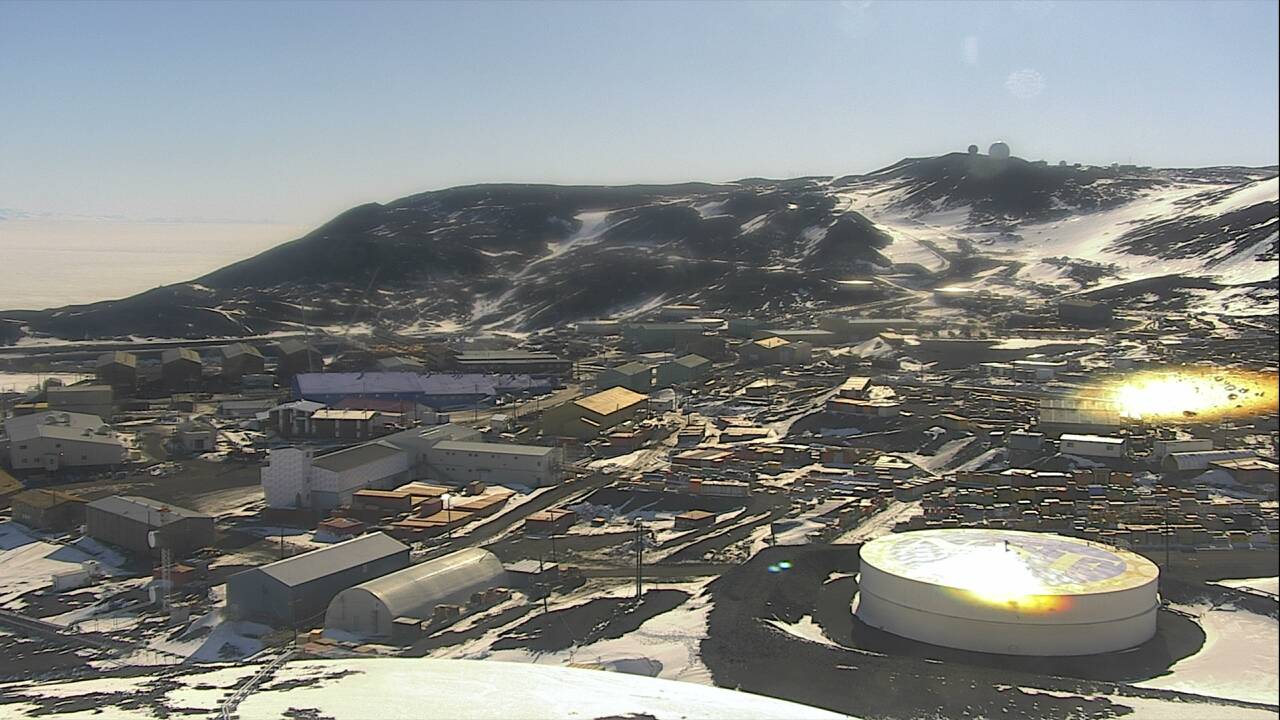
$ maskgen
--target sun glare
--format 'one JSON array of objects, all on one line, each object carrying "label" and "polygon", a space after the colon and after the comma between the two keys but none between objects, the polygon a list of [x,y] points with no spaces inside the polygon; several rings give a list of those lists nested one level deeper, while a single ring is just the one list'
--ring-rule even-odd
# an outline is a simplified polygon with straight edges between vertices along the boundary
[{"label": "sun glare", "polygon": [[1028,564],[1020,549],[1013,544],[967,548],[965,553],[947,558],[933,569],[939,583],[956,589],[972,599],[985,604],[1015,608],[1027,612],[1040,612],[1054,609],[1062,600],[1042,583]]},{"label": "sun glare", "polygon": [[1275,411],[1277,378],[1272,374],[1203,370],[1170,370],[1142,373],[1128,378],[1116,384],[1109,393],[1121,416],[1133,419],[1184,420],[1206,419],[1236,415],[1256,415]]}]

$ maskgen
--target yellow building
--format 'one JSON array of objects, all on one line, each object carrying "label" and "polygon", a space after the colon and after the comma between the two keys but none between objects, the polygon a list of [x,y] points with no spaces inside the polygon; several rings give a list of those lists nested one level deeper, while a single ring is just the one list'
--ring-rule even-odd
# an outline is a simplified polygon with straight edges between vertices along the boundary
[{"label": "yellow building", "polygon": [[604,432],[638,415],[646,406],[647,396],[622,387],[615,387],[547,409],[543,415],[542,422],[543,432],[548,435],[592,440]]}]

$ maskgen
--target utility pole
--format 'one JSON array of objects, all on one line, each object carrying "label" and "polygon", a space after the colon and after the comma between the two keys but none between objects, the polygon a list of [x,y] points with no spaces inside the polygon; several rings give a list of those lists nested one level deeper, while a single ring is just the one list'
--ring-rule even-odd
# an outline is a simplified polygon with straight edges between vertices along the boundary
[{"label": "utility pole", "polygon": [[544,577],[544,571],[543,556],[539,553],[539,580],[538,587],[541,591],[543,603],[544,614],[549,612],[548,601],[549,591],[542,581]]},{"label": "utility pole", "polygon": [[1165,559],[1165,571],[1168,572],[1170,567],[1170,545],[1169,510],[1169,498],[1166,496],[1165,510],[1164,515],[1164,529]]},{"label": "utility pole", "polygon": [[642,569],[643,547],[643,523],[637,520],[636,528],[636,599],[639,600],[642,594]]}]

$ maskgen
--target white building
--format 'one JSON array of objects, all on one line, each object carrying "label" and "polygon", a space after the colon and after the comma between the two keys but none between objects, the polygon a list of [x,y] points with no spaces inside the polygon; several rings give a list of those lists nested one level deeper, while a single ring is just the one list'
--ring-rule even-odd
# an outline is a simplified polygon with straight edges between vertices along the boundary
[{"label": "white building", "polygon": [[268,465],[262,468],[261,480],[267,505],[273,508],[296,508],[313,507],[326,510],[349,504],[355,491],[368,488],[391,489],[411,480],[410,455],[399,447],[380,441],[375,441],[314,458],[309,451],[296,448],[280,448],[269,452]]},{"label": "white building", "polygon": [[496,556],[483,549],[473,548],[456,552],[394,572],[344,590],[336,595],[329,605],[325,617],[325,630],[339,630],[366,637],[391,637],[395,620],[401,618],[430,620],[437,605],[465,601],[474,592],[500,586],[506,581],[504,568]]},{"label": "white building", "polygon": [[1068,363],[1061,361],[1049,361],[1025,359],[1026,360],[1017,360],[1011,363],[1015,377],[1031,381],[1042,382],[1054,379],[1057,373],[1069,369]]},{"label": "white building", "polygon": [[429,470],[428,479],[438,479],[458,484],[478,481],[494,484],[539,487],[557,484],[563,479],[563,449],[553,447],[443,440],[432,446],[426,453]]},{"label": "white building", "polygon": [[0,441],[0,449],[7,448],[8,463],[15,470],[38,469],[53,471],[67,467],[110,466],[122,464],[127,458],[125,447],[115,432],[96,415],[56,411],[49,411],[5,419],[4,427],[5,435]]},{"label": "white building", "polygon": [[350,503],[354,491],[362,489],[391,489],[416,478],[461,485],[476,480],[487,483],[538,487],[560,483],[564,476],[563,450],[550,447],[478,442],[479,433],[473,429],[447,424],[425,428],[416,428],[386,436],[374,441],[317,457],[303,449],[285,448],[270,451],[267,466],[262,468],[262,483],[268,507],[277,508],[315,507],[325,510]]},{"label": "white building", "polygon": [[1060,438],[1060,444],[1059,449],[1061,453],[1083,457],[1121,458],[1128,455],[1128,442],[1126,438],[1111,436],[1076,434],[1063,434]]},{"label": "white building", "polygon": [[1152,461],[1158,463],[1162,462],[1169,454],[1177,452],[1200,452],[1213,450],[1213,441],[1209,439],[1179,439],[1175,440],[1153,440],[1151,457]]},{"label": "white building", "polygon": [[1161,465],[1165,471],[1174,472],[1202,471],[1208,469],[1211,463],[1223,461],[1249,459],[1256,458],[1257,454],[1253,450],[1241,449],[1226,449],[1220,450],[1177,452],[1168,453],[1163,459]]}]

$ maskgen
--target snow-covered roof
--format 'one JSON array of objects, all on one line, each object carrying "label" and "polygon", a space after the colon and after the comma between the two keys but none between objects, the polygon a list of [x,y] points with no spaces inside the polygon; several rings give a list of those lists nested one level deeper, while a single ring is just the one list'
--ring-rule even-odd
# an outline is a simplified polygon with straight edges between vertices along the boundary
[{"label": "snow-covered roof", "polygon": [[504,569],[497,557],[487,550],[472,548],[456,552],[391,573],[342,591],[330,602],[325,621],[326,628],[344,630],[370,636],[390,635],[392,620],[401,617],[429,619],[436,605],[469,596],[472,592],[500,585],[504,582]]},{"label": "snow-covered roof", "polygon": [[39,437],[44,437],[90,443],[119,445],[120,441],[99,416],[90,414],[59,411],[48,411],[7,418],[4,423],[5,432],[12,442],[21,442]]},{"label": "snow-covered roof", "polygon": [[1121,437],[1096,435],[1090,434],[1062,434],[1059,439],[1064,442],[1080,442],[1117,445],[1126,443],[1126,439]]},{"label": "snow-covered roof", "polygon": [[486,453],[493,453],[539,457],[547,456],[555,452],[557,448],[531,445],[443,440],[434,445],[433,450],[463,452]]},{"label": "snow-covered roof", "polygon": [[261,572],[288,586],[295,587],[316,579],[408,551],[408,547],[381,532],[375,532],[350,540],[274,562],[245,572]]}]

